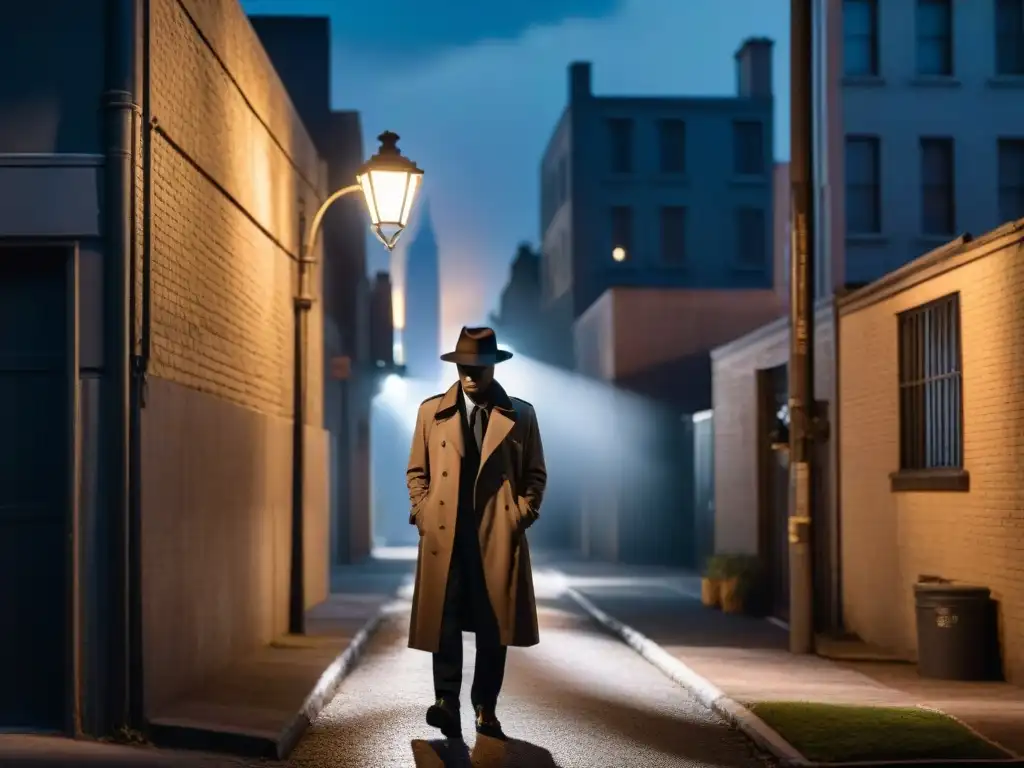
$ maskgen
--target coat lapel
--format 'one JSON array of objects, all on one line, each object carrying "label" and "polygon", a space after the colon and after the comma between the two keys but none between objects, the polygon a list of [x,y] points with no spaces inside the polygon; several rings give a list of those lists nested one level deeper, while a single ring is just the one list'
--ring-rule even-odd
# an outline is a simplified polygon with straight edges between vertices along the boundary
[{"label": "coat lapel", "polygon": [[461,416],[458,399],[462,393],[458,383],[456,383],[446,391],[442,397],[435,415],[435,421],[444,427],[445,440],[450,441],[460,457],[465,457],[465,448]]},{"label": "coat lapel", "polygon": [[480,466],[481,471],[490,457],[497,449],[513,429],[516,421],[516,411],[509,397],[500,385],[494,382],[493,386],[492,401],[493,405],[487,427],[482,443]]}]

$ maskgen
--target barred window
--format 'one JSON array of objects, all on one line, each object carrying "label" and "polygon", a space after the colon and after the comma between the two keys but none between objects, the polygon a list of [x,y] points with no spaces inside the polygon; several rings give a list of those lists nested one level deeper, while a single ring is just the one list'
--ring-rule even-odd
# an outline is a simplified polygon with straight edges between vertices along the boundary
[{"label": "barred window", "polygon": [[963,465],[962,378],[959,293],[954,293],[898,315],[899,341],[899,364],[900,466],[901,470],[960,469]]}]

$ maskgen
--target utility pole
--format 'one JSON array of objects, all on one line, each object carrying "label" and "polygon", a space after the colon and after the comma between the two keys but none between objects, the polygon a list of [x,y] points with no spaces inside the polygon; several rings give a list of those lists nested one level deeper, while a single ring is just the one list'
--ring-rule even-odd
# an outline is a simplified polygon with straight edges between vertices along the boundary
[{"label": "utility pole", "polygon": [[812,467],[814,434],[816,427],[814,393],[814,268],[813,251],[814,237],[813,194],[813,51],[812,0],[791,0],[791,141],[790,182],[791,186],[790,323],[789,403],[790,423],[790,494],[788,527],[789,545],[790,602],[789,613],[790,652],[805,655],[814,651],[814,599],[812,514]]}]

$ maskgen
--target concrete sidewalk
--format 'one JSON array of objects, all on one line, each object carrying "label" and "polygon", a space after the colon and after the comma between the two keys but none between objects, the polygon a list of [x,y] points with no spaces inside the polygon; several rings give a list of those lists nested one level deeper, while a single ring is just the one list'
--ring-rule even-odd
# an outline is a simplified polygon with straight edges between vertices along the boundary
[{"label": "concrete sidewalk", "polygon": [[766,620],[724,614],[699,603],[699,577],[689,573],[658,568],[634,568],[583,563],[557,564],[571,596],[594,617],[681,684],[697,692],[706,703],[730,717],[753,738],[784,760],[800,763],[800,756],[742,705],[758,701],[801,701],[870,706],[924,706],[944,711],[1013,754],[1024,755],[1024,689],[1002,683],[964,683],[920,679],[913,665],[890,662],[833,661],[816,656],[790,655],[786,631]]},{"label": "concrete sidewalk", "polygon": [[339,567],[332,572],[332,593],[329,599],[308,612],[305,636],[285,636],[235,663],[184,696],[162,708],[150,718],[151,739],[159,746],[221,752],[280,760],[290,752],[307,727],[329,701],[356,661],[382,617],[382,612],[412,576],[414,562],[406,552],[384,552],[362,564]]}]

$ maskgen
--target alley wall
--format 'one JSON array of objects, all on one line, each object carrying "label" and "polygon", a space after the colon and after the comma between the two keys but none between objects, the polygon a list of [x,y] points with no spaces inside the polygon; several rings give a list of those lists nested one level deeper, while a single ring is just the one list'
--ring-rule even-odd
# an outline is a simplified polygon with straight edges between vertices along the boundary
[{"label": "alley wall", "polygon": [[[237,0],[152,0],[151,23],[152,119],[152,356],[143,426],[143,482],[144,636],[148,715],[228,662],[287,631],[291,509],[294,324],[293,304],[302,231],[325,194],[325,174],[317,152]],[[326,446],[322,402],[322,323],[318,301],[310,314],[306,403],[306,605],[326,596],[328,559]]]}]

